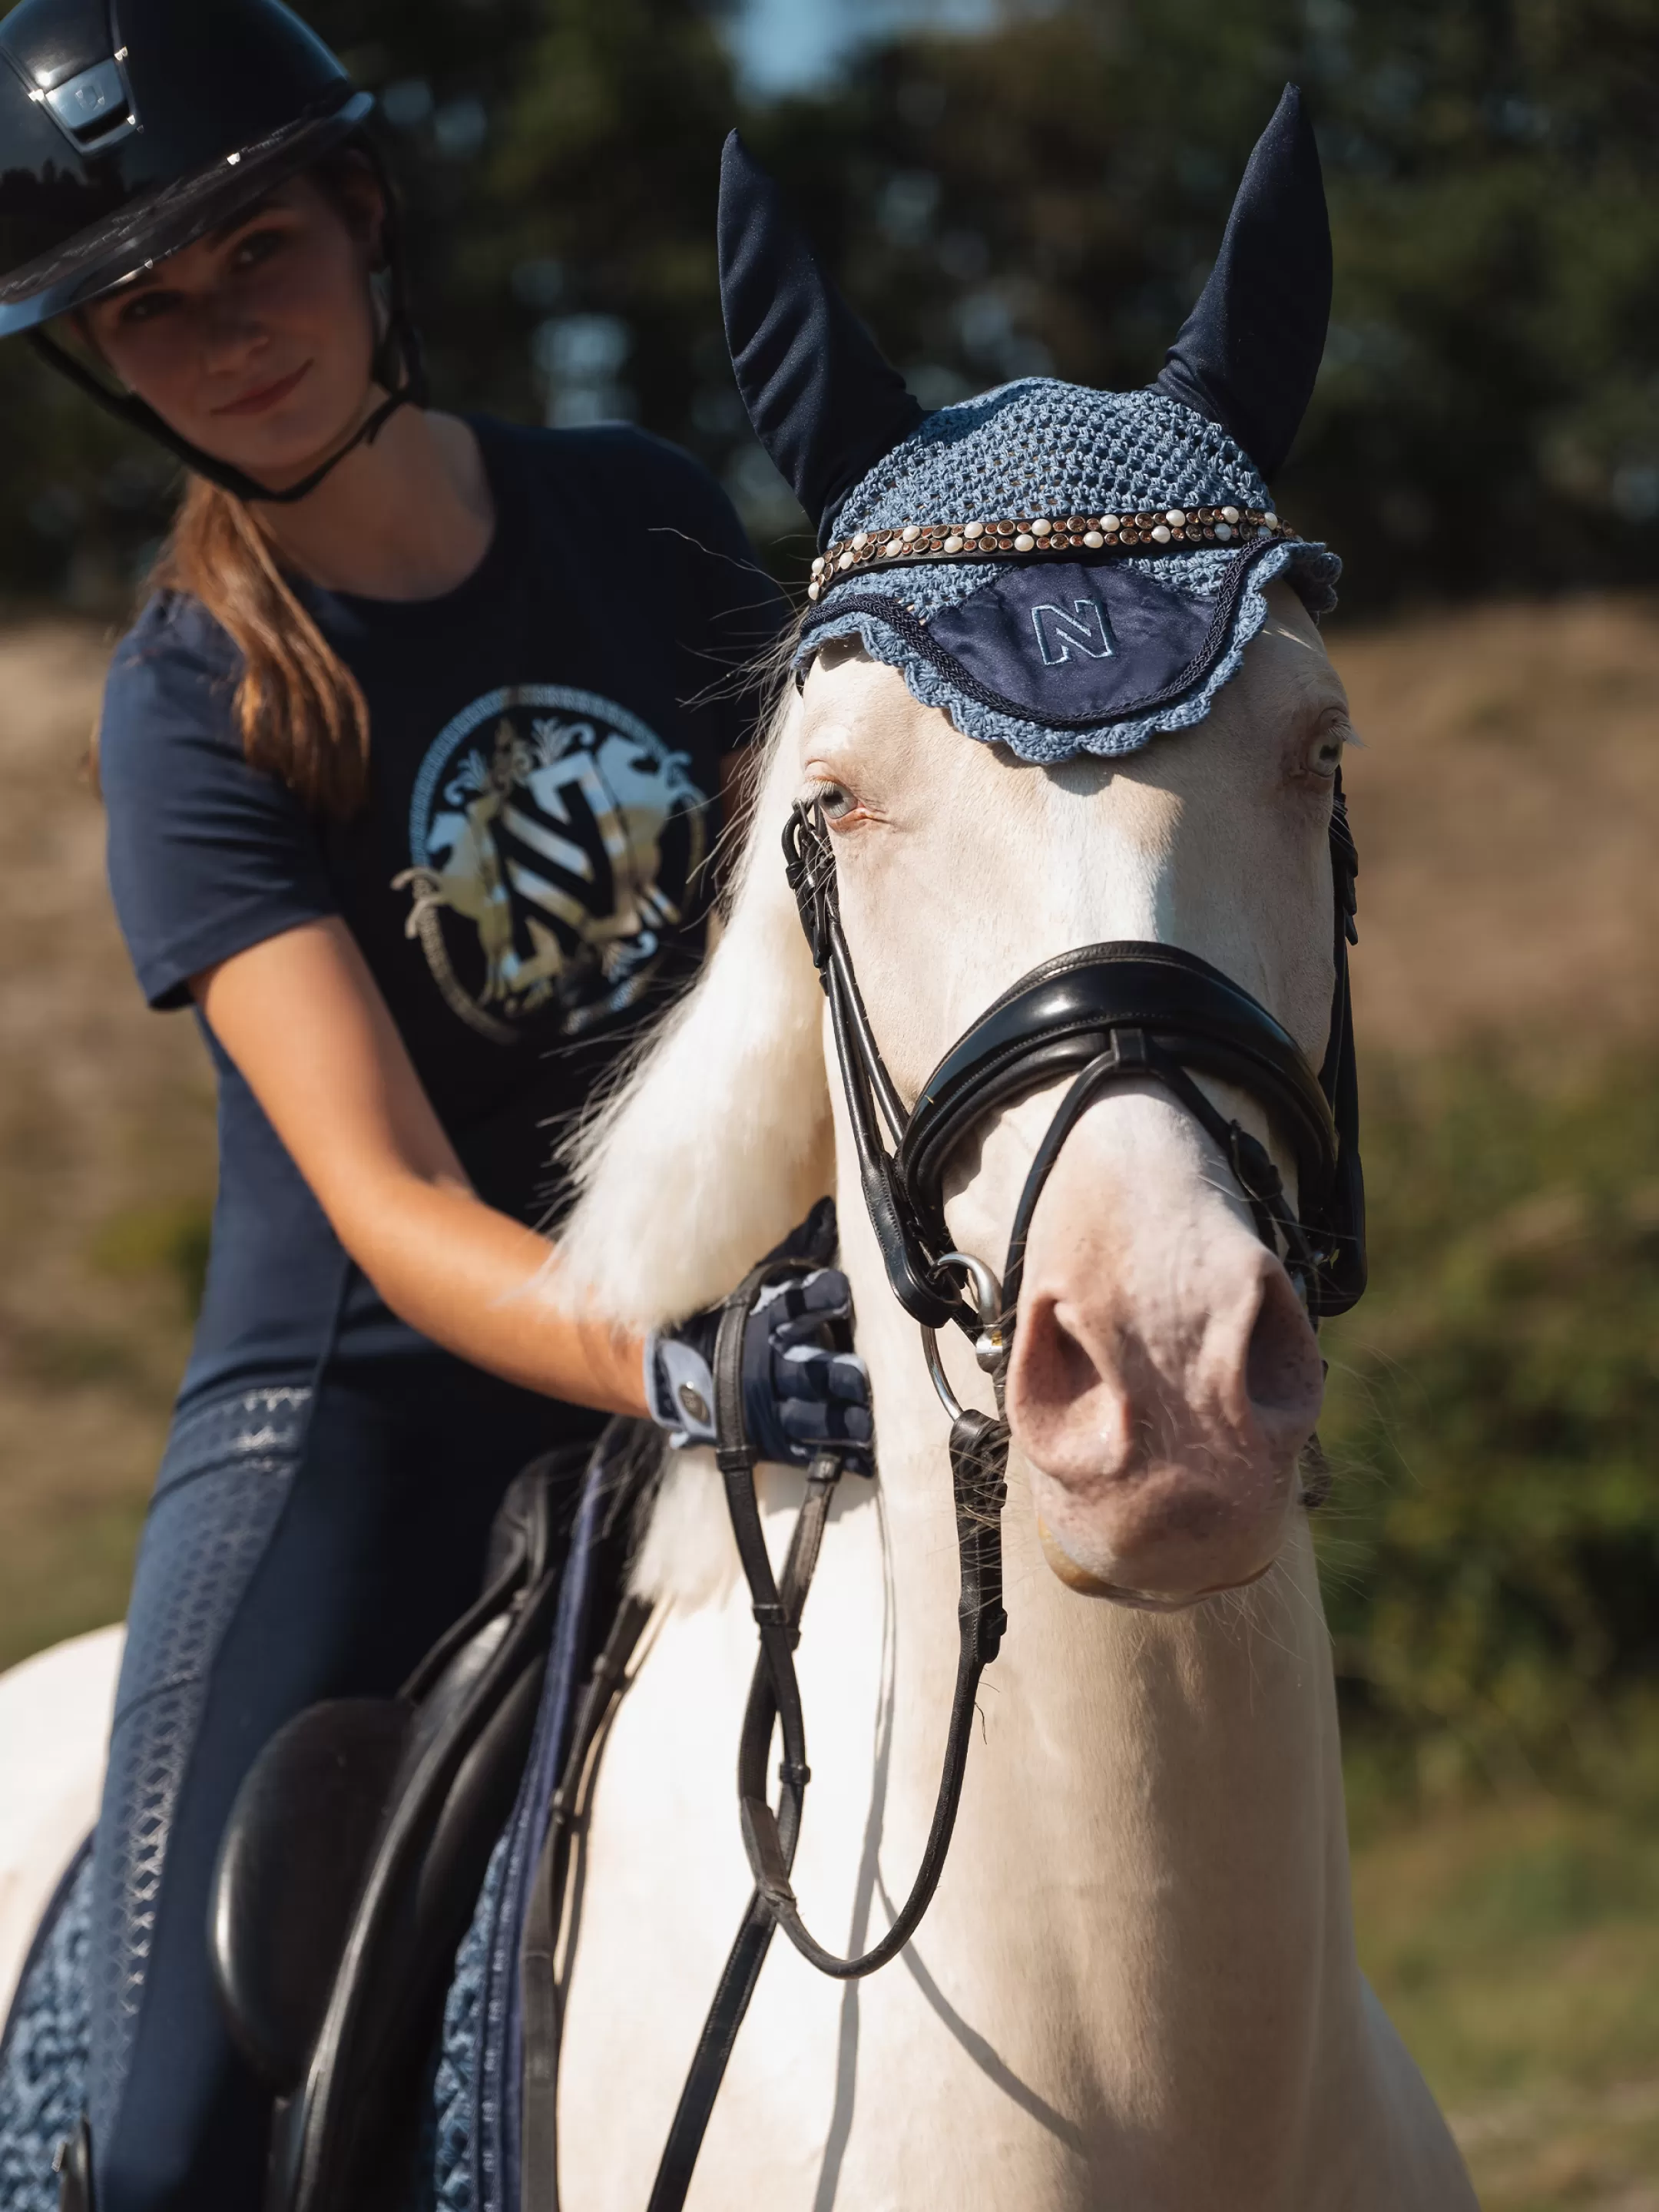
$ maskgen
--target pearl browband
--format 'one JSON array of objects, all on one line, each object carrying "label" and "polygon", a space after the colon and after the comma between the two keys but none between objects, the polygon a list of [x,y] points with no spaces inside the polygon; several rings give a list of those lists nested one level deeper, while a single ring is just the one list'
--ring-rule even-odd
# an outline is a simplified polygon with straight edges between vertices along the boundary
[{"label": "pearl browband", "polygon": [[1023,520],[924,525],[861,531],[833,544],[813,562],[808,598],[815,602],[825,588],[857,567],[885,560],[927,561],[1020,556],[1084,550],[1092,552],[1133,549],[1139,553],[1171,546],[1239,544],[1297,538],[1297,533],[1271,511],[1229,504],[1053,520],[1041,516]]}]

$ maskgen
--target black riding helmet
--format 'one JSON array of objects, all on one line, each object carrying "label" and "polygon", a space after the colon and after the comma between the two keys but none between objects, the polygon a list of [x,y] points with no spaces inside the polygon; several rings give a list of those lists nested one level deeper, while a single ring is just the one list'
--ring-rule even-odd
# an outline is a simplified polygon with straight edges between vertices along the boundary
[{"label": "black riding helmet", "polygon": [[[378,149],[362,131],[373,98],[356,89],[331,52],[280,0],[23,0],[0,21],[0,337],[26,332],[43,356],[107,410],[157,440],[198,472],[242,498],[289,501],[305,495],[353,446],[374,436],[396,406],[425,400],[419,342],[408,314],[395,198]],[[108,385],[44,331],[47,321],[103,297],[144,268],[204,236],[321,157],[350,143],[361,147],[382,185],[390,311],[373,373],[390,395],[349,444],[301,483],[276,493],[179,438],[145,403]]]}]

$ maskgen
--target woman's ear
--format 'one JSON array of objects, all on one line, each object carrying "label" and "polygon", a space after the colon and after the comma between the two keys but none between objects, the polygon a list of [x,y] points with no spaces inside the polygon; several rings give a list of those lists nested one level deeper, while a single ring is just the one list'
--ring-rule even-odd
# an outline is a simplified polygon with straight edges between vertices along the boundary
[{"label": "woman's ear", "polygon": [[354,189],[354,218],[368,250],[370,271],[378,275],[388,266],[389,256],[386,242],[387,215],[385,196],[378,181],[368,174],[362,179],[361,187]]},{"label": "woman's ear", "polygon": [[387,265],[387,252],[385,238],[387,223],[387,208],[383,188],[369,161],[354,149],[331,177],[325,169],[319,181],[326,180],[325,188],[352,232],[368,250],[368,267],[376,274]]}]

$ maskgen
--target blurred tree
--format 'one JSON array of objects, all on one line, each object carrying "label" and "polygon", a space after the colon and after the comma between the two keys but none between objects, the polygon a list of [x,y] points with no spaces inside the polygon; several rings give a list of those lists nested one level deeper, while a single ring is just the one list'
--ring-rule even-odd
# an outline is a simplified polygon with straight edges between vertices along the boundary
[{"label": "blurred tree", "polygon": [[1373,607],[1407,593],[1533,588],[1654,574],[1659,553],[1659,160],[1650,119],[1659,84],[1659,9],[1639,0],[1243,0],[1220,9],[1202,0],[1008,0],[1002,28],[981,40],[915,37],[869,56],[842,95],[781,105],[757,124],[762,141],[891,353],[930,404],[1040,370],[1112,387],[1149,380],[1208,270],[1243,161],[1287,78],[1304,85],[1322,143],[1335,235],[1336,299],[1325,368],[1307,426],[1279,488],[1281,504],[1305,531],[1329,535],[1348,562],[1346,605]]},{"label": "blurred tree", "polygon": [[[318,0],[310,13],[374,90],[412,207],[420,308],[442,398],[569,422],[622,412],[690,445],[726,476],[757,534],[787,569],[806,550],[798,512],[746,433],[721,350],[712,240],[718,144],[740,118],[858,302],[929,404],[1033,370],[1117,386],[1149,379],[1209,267],[1242,164],[1287,76],[1303,82],[1322,138],[1337,238],[1337,299],[1324,376],[1279,496],[1302,528],[1330,535],[1349,563],[1345,605],[1372,609],[1414,593],[1544,588],[1659,573],[1659,154],[1650,121],[1659,97],[1659,9],[1649,0],[1007,0],[989,33],[909,33],[872,49],[836,85],[743,114],[725,42],[726,0]],[[57,392],[18,347],[0,348],[0,404],[11,433],[0,469],[0,584],[19,592],[105,590],[165,523],[167,471]]]}]

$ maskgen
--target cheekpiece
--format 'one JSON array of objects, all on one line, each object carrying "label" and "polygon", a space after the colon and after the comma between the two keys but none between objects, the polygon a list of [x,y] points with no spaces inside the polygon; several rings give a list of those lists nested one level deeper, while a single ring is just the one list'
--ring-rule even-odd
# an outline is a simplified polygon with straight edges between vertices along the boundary
[{"label": "cheekpiece", "polygon": [[1027,379],[933,414],[853,488],[834,518],[835,537],[815,563],[796,665],[800,673],[830,640],[856,635],[871,655],[896,668],[918,699],[942,709],[965,735],[1006,744],[1021,759],[1049,764],[1081,753],[1119,755],[1202,719],[1266,618],[1267,584],[1283,575],[1316,617],[1333,605],[1340,562],[1324,545],[1303,540],[1277,514],[1252,463],[1225,429],[1158,389],[1115,395],[1047,379]]}]

